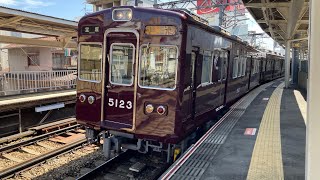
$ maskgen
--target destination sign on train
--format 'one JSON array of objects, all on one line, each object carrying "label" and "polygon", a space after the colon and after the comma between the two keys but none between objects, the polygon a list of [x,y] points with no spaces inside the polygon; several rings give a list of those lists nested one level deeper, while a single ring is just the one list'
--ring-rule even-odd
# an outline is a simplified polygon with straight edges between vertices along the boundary
[{"label": "destination sign on train", "polygon": [[175,26],[146,26],[145,30],[145,34],[152,35],[175,35],[177,30]]},{"label": "destination sign on train", "polygon": [[82,33],[85,34],[93,34],[101,32],[100,31],[100,27],[98,26],[83,26],[82,29]]}]

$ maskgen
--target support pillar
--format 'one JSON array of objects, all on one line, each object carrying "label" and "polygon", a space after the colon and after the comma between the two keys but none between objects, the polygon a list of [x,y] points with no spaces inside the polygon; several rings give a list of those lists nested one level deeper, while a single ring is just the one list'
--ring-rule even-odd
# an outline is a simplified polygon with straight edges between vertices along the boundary
[{"label": "support pillar", "polygon": [[93,12],[97,12],[98,11],[98,7],[95,5],[93,5]]},{"label": "support pillar", "polygon": [[290,73],[290,51],[291,41],[289,40],[286,41],[285,56],[285,88],[288,88],[289,87]]},{"label": "support pillar", "polygon": [[297,48],[293,48],[292,51],[292,65],[291,63],[292,67],[291,69],[292,71],[291,76],[292,80],[292,84],[298,84],[298,77],[299,63],[300,59],[299,57],[300,51],[298,50],[301,50]]},{"label": "support pillar", "polygon": [[320,135],[320,113],[319,109],[320,105],[320,85],[319,81],[320,73],[319,69],[320,65],[320,50],[320,24],[318,21],[320,16],[320,12],[318,8],[320,5],[320,0],[313,0],[309,2],[310,7],[309,44],[309,73],[308,75],[309,79],[307,91],[307,114],[306,143],[306,173],[305,180],[318,180],[320,176],[320,170],[319,172],[320,162],[320,143],[319,139]]}]

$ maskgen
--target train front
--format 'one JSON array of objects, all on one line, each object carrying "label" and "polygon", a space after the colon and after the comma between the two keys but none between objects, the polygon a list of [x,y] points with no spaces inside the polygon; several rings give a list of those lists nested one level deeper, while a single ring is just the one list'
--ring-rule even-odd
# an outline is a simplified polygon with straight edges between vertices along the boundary
[{"label": "train front", "polygon": [[183,32],[182,20],[184,16],[175,12],[134,7],[118,7],[105,10],[86,16],[80,20],[78,37],[79,43],[79,59],[76,112],[78,122],[86,126],[88,138],[94,139],[101,130],[105,138],[105,143],[109,142],[107,150],[113,149],[109,145],[117,144],[116,150],[120,147],[142,151],[147,151],[151,148],[160,150],[166,147],[162,144],[175,143],[179,140],[175,131],[178,102],[178,84],[180,76],[177,72],[180,64],[178,58],[181,51]]}]

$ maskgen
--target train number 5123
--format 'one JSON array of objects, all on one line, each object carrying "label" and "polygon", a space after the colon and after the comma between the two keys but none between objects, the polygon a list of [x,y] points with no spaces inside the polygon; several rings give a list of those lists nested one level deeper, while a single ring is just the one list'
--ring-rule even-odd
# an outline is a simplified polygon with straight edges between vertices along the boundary
[{"label": "train number 5123", "polygon": [[132,103],[131,101],[127,101],[115,99],[113,98],[109,98],[108,105],[111,107],[115,107],[125,109],[125,108],[128,109],[132,109]]}]

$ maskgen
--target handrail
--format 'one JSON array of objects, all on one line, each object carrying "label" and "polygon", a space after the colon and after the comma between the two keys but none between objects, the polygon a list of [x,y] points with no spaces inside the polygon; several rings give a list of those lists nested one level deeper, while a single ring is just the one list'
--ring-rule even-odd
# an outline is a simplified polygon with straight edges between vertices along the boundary
[{"label": "handrail", "polygon": [[65,89],[72,89],[76,87],[77,70],[58,70],[56,71],[23,71],[7,72],[0,76],[0,96],[3,96],[17,94],[24,94],[36,92],[47,91],[51,91]]}]

